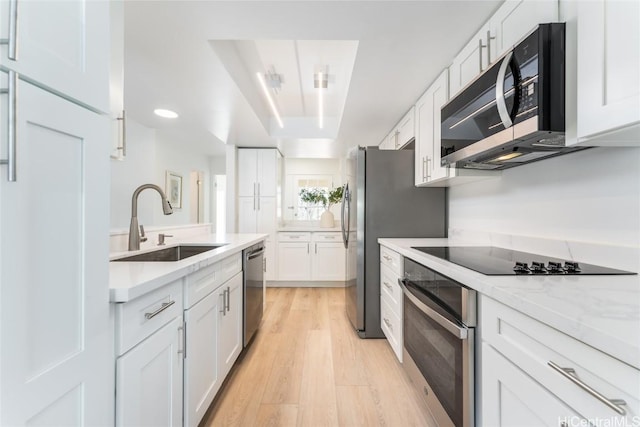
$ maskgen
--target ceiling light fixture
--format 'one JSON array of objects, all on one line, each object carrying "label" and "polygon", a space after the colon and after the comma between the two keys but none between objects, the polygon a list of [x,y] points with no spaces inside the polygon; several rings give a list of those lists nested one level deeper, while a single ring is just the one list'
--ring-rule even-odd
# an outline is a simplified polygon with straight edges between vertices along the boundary
[{"label": "ceiling light fixture", "polygon": [[172,119],[178,117],[177,113],[173,111],[165,109],[155,109],[154,112],[157,115],[164,118],[168,118]]},{"label": "ceiling light fixture", "polygon": [[260,83],[273,113],[281,129],[284,127],[278,111],[272,98],[267,87],[263,74],[257,71],[256,75]]}]

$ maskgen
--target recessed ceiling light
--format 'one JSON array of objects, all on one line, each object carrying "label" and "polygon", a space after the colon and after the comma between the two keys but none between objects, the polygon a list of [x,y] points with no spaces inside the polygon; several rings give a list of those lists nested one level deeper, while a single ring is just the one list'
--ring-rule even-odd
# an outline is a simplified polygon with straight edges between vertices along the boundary
[{"label": "recessed ceiling light", "polygon": [[154,112],[157,115],[164,118],[177,118],[178,116],[179,115],[175,112],[170,110],[164,109],[155,109]]}]

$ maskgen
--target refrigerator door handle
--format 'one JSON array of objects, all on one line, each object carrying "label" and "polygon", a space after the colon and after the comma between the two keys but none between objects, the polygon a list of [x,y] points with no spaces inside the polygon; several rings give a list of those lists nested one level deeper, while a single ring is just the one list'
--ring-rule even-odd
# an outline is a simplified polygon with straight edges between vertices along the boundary
[{"label": "refrigerator door handle", "polygon": [[341,206],[341,227],[343,242],[346,249],[348,245],[348,235],[345,228],[349,225],[345,225],[345,217],[346,203],[348,203],[348,194],[349,188],[348,183],[345,183],[343,190],[343,194]]}]

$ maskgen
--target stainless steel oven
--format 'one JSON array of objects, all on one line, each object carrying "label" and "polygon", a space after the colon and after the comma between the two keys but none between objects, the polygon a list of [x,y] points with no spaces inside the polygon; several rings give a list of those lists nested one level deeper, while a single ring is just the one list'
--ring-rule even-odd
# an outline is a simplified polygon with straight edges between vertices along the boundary
[{"label": "stainless steel oven", "polygon": [[432,270],[409,259],[405,259],[404,279],[399,280],[404,292],[404,368],[424,398],[439,426],[473,426],[475,415],[474,382],[476,307],[476,292]]}]

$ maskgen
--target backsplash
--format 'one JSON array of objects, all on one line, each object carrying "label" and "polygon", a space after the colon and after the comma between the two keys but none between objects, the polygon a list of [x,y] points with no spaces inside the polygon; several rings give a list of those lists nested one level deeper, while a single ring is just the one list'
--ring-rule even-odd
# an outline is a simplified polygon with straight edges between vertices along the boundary
[{"label": "backsplash", "polygon": [[462,236],[487,244],[535,252],[542,252],[585,262],[638,271],[640,250],[640,148],[594,148],[584,151],[535,163],[504,171],[500,179],[470,183],[449,189],[449,236],[453,238]]}]

